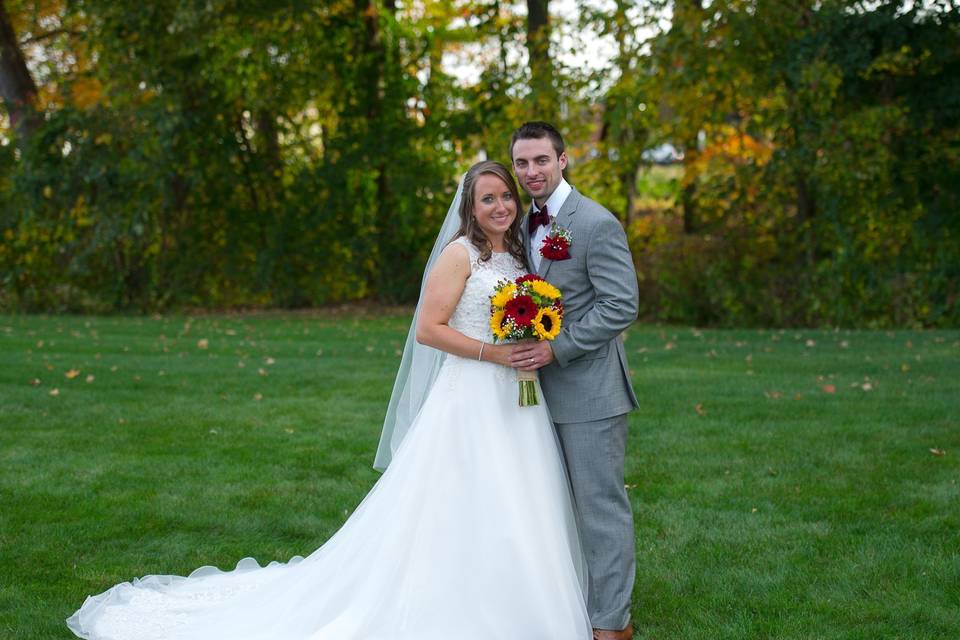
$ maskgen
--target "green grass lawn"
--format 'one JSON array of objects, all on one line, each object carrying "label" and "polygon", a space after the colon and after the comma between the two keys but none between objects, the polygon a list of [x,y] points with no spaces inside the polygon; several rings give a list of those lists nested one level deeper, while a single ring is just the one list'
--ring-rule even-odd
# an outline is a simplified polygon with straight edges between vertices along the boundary
[{"label": "green grass lawn", "polygon": [[[638,326],[629,331],[627,346],[641,408],[632,414],[626,479],[635,511],[638,572],[633,604],[637,637],[654,639],[833,638],[960,638],[960,332],[724,331]],[[206,563],[228,568],[247,555],[265,561],[309,554],[341,525],[379,475],[370,468],[408,321],[403,315],[313,314],[133,318],[0,316],[0,639],[71,638],[62,622],[88,595],[135,576],[158,573],[184,574]]]}]

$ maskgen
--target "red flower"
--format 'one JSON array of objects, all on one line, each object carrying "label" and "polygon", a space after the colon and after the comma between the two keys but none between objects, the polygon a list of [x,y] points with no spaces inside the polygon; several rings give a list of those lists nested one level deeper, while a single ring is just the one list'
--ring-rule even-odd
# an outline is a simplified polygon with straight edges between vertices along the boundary
[{"label": "red flower", "polygon": [[516,284],[520,285],[526,282],[537,281],[542,280],[542,278],[536,274],[528,273],[516,279]]},{"label": "red flower", "polygon": [[569,250],[570,242],[562,236],[552,236],[548,235],[544,240],[540,252],[542,256],[551,260],[564,260],[570,258]]},{"label": "red flower", "polygon": [[512,319],[518,327],[525,327],[530,325],[537,314],[538,308],[531,296],[523,295],[512,299],[505,304],[505,316]]}]

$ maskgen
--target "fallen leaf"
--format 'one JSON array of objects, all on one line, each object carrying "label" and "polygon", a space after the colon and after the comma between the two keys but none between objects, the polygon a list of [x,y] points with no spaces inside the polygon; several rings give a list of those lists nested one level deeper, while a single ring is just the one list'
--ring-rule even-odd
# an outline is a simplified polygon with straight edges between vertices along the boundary
[{"label": "fallen leaf", "polygon": [[88,374],[85,379],[85,382],[89,384],[90,383],[91,383],[95,380],[95,376],[92,374]]},{"label": "fallen leaf", "polygon": [[55,397],[59,395],[59,393],[60,393],[58,388],[55,388],[50,390],[49,395]]},{"label": "fallen leaf", "polygon": [[835,385],[831,384],[826,384],[821,387],[821,388],[825,393],[832,394],[836,393],[836,389]]},{"label": "fallen leaf", "polygon": [[772,399],[778,399],[782,397],[782,392],[774,390],[775,391],[766,391],[764,392],[766,397]]},{"label": "fallen leaf", "polygon": [[266,370],[262,368],[258,368],[258,374],[262,376],[267,376],[268,374]]},{"label": "fallen leaf", "polygon": [[839,343],[839,346],[842,348],[848,348],[849,346],[849,342],[845,340]]},{"label": "fallen leaf", "polygon": [[266,365],[271,365],[275,364],[275,359],[271,357],[267,356],[264,361]]},{"label": "fallen leaf", "polygon": [[817,344],[816,343],[813,339],[808,339],[805,344],[806,344],[807,347],[813,347]]},{"label": "fallen leaf", "polygon": [[946,451],[942,449],[938,448],[930,448],[929,450],[931,454],[935,455],[936,456],[944,456],[946,453]]},{"label": "fallen leaf", "polygon": [[204,338],[197,341],[197,347],[200,349],[206,349],[209,347],[209,343],[208,339]]},{"label": "fallen leaf", "polygon": [[295,432],[295,430],[291,428],[285,428],[285,432],[289,434],[291,434]]},{"label": "fallen leaf", "polygon": [[253,397],[254,401],[258,401],[262,400],[263,397],[261,393],[255,393]]},{"label": "fallen leaf", "polygon": [[861,385],[861,389],[864,391],[871,391],[873,388],[871,383],[868,382]]},{"label": "fallen leaf", "polygon": [[669,342],[664,345],[664,349],[667,350],[671,350],[675,348],[675,344],[673,342]]},{"label": "fallen leaf", "polygon": [[695,406],[695,411],[698,415],[703,416],[707,415],[706,414],[706,410],[704,408],[702,403],[697,403]]},{"label": "fallen leaf", "polygon": [[34,378],[29,381],[29,384],[33,386],[37,386],[41,384],[41,380],[38,378]]}]

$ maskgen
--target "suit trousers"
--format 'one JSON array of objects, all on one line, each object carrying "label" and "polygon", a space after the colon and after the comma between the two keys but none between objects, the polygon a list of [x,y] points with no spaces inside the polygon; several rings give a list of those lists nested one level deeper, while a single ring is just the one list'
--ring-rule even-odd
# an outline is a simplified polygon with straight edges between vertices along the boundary
[{"label": "suit trousers", "polygon": [[578,515],[581,538],[589,574],[588,610],[594,629],[624,629],[630,621],[630,605],[635,576],[635,537],[632,511],[624,484],[624,461],[628,425],[627,414],[601,420],[582,423],[554,423],[564,455]]}]

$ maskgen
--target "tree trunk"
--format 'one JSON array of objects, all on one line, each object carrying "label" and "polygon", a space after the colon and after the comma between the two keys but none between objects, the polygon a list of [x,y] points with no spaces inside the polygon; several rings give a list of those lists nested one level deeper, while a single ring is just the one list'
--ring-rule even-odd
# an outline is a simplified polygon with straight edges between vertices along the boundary
[{"label": "tree trunk", "polygon": [[529,55],[529,64],[531,75],[530,87],[534,117],[550,121],[554,120],[556,115],[555,93],[553,85],[553,71],[549,50],[550,33],[549,14],[549,0],[527,0],[528,15],[527,24],[527,47]]},{"label": "tree trunk", "polygon": [[[363,17],[363,38],[359,48],[361,61],[359,71],[360,86],[366,89],[361,91],[359,104],[366,105],[366,133],[364,147],[361,153],[367,165],[372,168],[375,177],[376,193],[373,205],[375,258],[372,262],[370,281],[374,283],[381,297],[390,295],[391,288],[389,284],[392,273],[391,256],[394,242],[393,225],[392,189],[390,183],[388,150],[389,152],[390,119],[384,114],[388,84],[388,54],[381,29],[380,18],[376,0],[355,0],[355,6]],[[396,10],[396,2],[388,0],[383,5],[386,12],[393,14]]]},{"label": "tree trunk", "polygon": [[36,110],[36,101],[37,89],[18,44],[4,1],[0,0],[0,93],[8,112],[18,147],[23,151],[29,141],[31,134],[42,124],[42,119]]},{"label": "tree trunk", "polygon": [[[696,187],[694,182],[690,181],[683,187],[681,195],[681,202],[683,217],[683,230],[685,234],[692,234],[697,231],[695,198],[696,194]],[[689,151],[685,151],[685,159],[691,155]]]},{"label": "tree trunk", "polygon": [[623,187],[625,191],[626,205],[625,225],[628,227],[637,219],[636,203],[638,194],[637,187],[637,178],[638,168],[633,166],[633,171],[623,176],[624,182]]},{"label": "tree trunk", "polygon": [[814,265],[816,252],[816,238],[813,226],[816,213],[816,203],[810,191],[807,175],[801,171],[796,174],[797,202],[796,200],[798,220],[805,229],[805,252],[806,266],[811,269]]},{"label": "tree trunk", "polygon": [[259,138],[258,143],[258,152],[263,155],[267,167],[270,173],[269,179],[271,183],[279,177],[276,173],[281,167],[280,151],[276,119],[271,111],[267,109],[258,109],[256,116],[256,132]]}]

